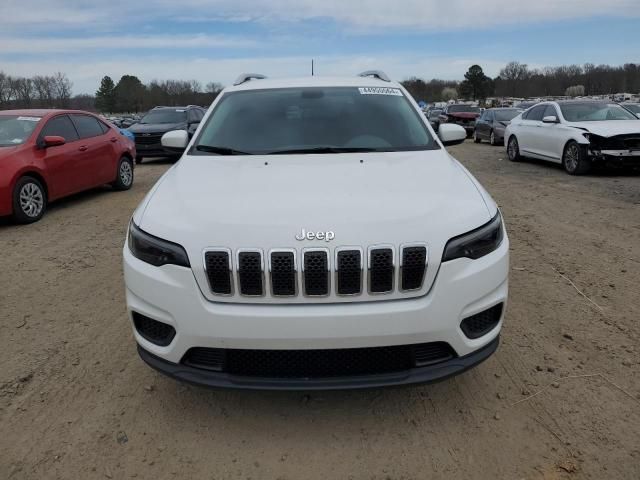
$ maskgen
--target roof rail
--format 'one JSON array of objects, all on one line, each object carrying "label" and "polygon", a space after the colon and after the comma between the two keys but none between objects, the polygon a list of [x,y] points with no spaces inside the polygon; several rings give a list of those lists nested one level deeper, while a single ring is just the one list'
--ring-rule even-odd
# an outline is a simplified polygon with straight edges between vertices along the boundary
[{"label": "roof rail", "polygon": [[391,82],[390,78],[387,75],[387,74],[382,71],[378,70],[370,70],[363,72],[358,75],[360,77],[373,77],[386,82]]},{"label": "roof rail", "polygon": [[234,86],[240,85],[248,81],[255,79],[264,79],[268,78],[264,75],[255,73],[244,73],[239,76],[234,82]]}]

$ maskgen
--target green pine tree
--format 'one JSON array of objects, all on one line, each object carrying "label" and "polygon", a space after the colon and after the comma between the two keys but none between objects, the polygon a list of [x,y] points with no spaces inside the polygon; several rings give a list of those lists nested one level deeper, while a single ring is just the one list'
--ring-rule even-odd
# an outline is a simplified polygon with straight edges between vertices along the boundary
[{"label": "green pine tree", "polygon": [[103,76],[100,87],[96,92],[96,106],[99,111],[112,113],[115,111],[116,103],[116,96],[115,85],[112,79],[108,76]]}]

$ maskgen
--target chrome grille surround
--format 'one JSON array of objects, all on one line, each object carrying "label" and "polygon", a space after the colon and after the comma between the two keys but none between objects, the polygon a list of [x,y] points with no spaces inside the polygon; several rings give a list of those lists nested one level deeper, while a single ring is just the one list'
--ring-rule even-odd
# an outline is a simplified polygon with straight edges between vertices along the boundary
[{"label": "chrome grille surround", "polygon": [[[320,302],[344,302],[353,297],[354,302],[418,297],[426,294],[434,278],[433,269],[429,267],[429,248],[425,242],[412,242],[395,246],[391,244],[377,244],[366,247],[345,245],[336,247],[274,248],[265,251],[259,248],[241,248],[234,250],[223,247],[208,247],[203,250],[202,256],[205,284],[202,291],[210,301],[230,302],[253,303],[266,303],[271,297],[279,303],[290,303],[294,304]],[[211,286],[206,254],[210,252],[225,252],[228,256],[231,293],[216,293]],[[305,255],[316,252],[324,253],[326,260],[326,292],[319,294],[307,292],[305,265]],[[419,288],[403,289],[403,267],[404,249],[424,248],[425,264]],[[279,294],[274,289],[274,267],[272,263],[272,254],[292,254],[293,260],[294,294]],[[351,279],[350,288],[340,289],[340,252],[358,252],[360,259],[360,290],[356,292]],[[372,255],[381,251],[390,251],[391,259],[391,271],[383,274],[391,276],[390,288],[383,291],[375,291],[371,289],[376,273],[372,264]],[[242,277],[247,278],[247,271],[241,272],[241,259],[244,253],[259,255],[260,272],[255,276],[250,278],[252,288],[248,289],[243,288]],[[262,287],[257,295],[256,281]],[[346,290],[353,293],[339,293]],[[353,273],[353,268],[350,263],[349,267]],[[384,283],[389,283],[387,276]],[[252,269],[251,274],[256,275]]]}]

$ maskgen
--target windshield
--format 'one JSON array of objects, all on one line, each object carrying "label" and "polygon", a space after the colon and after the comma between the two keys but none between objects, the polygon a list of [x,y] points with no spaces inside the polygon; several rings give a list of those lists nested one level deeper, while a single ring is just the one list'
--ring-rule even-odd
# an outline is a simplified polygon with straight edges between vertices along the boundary
[{"label": "windshield", "polygon": [[494,111],[495,119],[498,121],[509,121],[516,117],[517,115],[521,113],[521,110],[517,109],[512,109],[514,110],[496,110]]},{"label": "windshield", "polygon": [[640,104],[624,104],[623,106],[632,112],[637,114],[640,113]]},{"label": "windshield", "polygon": [[475,113],[480,113],[480,111],[479,107],[470,106],[466,105],[454,105],[449,107],[448,111],[451,113],[458,113],[462,112]]},{"label": "windshield", "polygon": [[0,115],[0,147],[13,146],[23,144],[29,137],[36,127],[41,118],[42,117],[4,115]]},{"label": "windshield", "polygon": [[143,117],[140,123],[145,124],[168,124],[181,123],[186,121],[186,111],[179,109],[164,109],[160,110],[153,110]]},{"label": "windshield", "polygon": [[273,154],[296,153],[337,153],[353,151],[390,151],[438,149],[438,145],[430,135],[419,115],[400,89],[390,88],[327,87],[323,88],[294,88],[242,91],[225,94],[216,107],[195,143],[192,154]]},{"label": "windshield", "polygon": [[568,104],[561,104],[560,108],[565,119],[570,122],[596,121],[619,120],[638,120],[635,116],[627,110],[617,104],[599,103],[572,103]]}]

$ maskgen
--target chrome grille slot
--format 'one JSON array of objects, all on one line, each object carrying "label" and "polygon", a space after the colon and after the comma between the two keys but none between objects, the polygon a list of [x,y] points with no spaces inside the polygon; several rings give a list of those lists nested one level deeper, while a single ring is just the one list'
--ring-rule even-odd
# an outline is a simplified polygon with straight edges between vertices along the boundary
[{"label": "chrome grille slot", "polygon": [[421,289],[423,283],[427,261],[427,250],[425,246],[406,246],[402,249],[401,264],[401,289],[405,291]]},{"label": "chrome grille slot", "polygon": [[389,247],[381,247],[379,248],[371,248],[369,252],[369,291],[374,294],[387,293],[393,291],[394,277],[394,260],[393,249]]},{"label": "chrome grille slot", "polygon": [[231,256],[229,251],[223,250],[213,250],[205,252],[205,267],[210,288],[213,293],[220,295],[232,295],[231,265]]},{"label": "chrome grille slot", "polygon": [[296,283],[296,271],[295,256],[293,252],[289,251],[274,251],[270,255],[271,288],[273,296],[294,296],[297,294]]},{"label": "chrome grille slot", "polygon": [[262,296],[264,292],[263,287],[263,265],[261,252],[257,251],[240,251],[238,254],[238,268],[239,290],[242,295],[249,296]]},{"label": "chrome grille slot", "polygon": [[336,257],[336,290],[339,295],[356,295],[361,293],[362,289],[362,252],[359,250],[351,250],[345,249],[337,252]]},{"label": "chrome grille slot", "polygon": [[325,250],[312,250],[308,251],[304,251],[303,266],[304,294],[308,296],[325,296],[329,294],[329,275],[328,252]]}]

